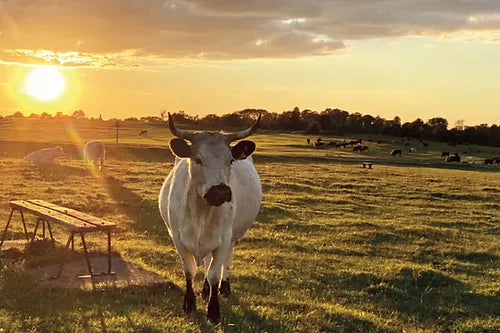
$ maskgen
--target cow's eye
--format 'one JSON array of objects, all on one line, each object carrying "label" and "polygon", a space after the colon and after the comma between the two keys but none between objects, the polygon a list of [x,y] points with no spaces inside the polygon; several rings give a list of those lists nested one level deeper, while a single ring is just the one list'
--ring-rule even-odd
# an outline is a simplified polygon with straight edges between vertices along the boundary
[{"label": "cow's eye", "polygon": [[230,164],[234,164],[232,163],[235,162],[234,158],[233,160],[232,158],[230,161]]},{"label": "cow's eye", "polygon": [[195,163],[199,165],[203,165],[202,160],[200,158],[196,158],[195,161]]}]

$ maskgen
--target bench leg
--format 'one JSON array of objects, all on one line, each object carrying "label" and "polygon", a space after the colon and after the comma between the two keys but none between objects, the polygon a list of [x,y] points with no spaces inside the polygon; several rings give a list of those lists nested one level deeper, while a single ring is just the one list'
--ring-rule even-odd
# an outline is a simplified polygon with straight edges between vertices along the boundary
[{"label": "bench leg", "polygon": [[38,218],[37,218],[35,227],[33,235],[31,241],[31,243],[33,243],[36,237],[37,232],[39,224],[40,224],[40,220],[42,219]]},{"label": "bench leg", "polygon": [[[66,257],[66,256],[64,253],[59,267],[59,269],[57,274],[55,277],[51,277],[51,279],[55,279],[59,278],[62,272],[64,265]],[[68,251],[71,239],[73,238],[73,233],[71,233],[66,243],[65,250]]]},{"label": "bench leg", "polygon": [[3,233],[2,238],[0,242],[0,249],[2,245],[3,245],[6,234],[12,217],[14,209],[12,207],[10,214],[10,215],[5,228]]},{"label": "bench leg", "polygon": [[23,225],[24,230],[27,243],[28,241],[29,243],[29,236],[27,230],[25,221],[24,216],[22,209],[19,210],[21,217],[21,218]]},{"label": "bench leg", "polygon": [[82,232],[80,233],[81,237],[82,244],[84,251],[86,260],[90,276],[93,276],[93,274],[90,260],[84,236],[84,233]]},{"label": "bench leg", "polygon": [[108,248],[108,272],[106,273],[111,274],[111,260],[112,262],[111,253],[111,232],[109,231],[107,232]]},{"label": "bench leg", "polygon": [[72,233],[70,237],[71,237],[71,247],[74,252],[74,234]]},{"label": "bench leg", "polygon": [[50,237],[53,242],[55,242],[55,240],[53,236],[52,230],[51,229],[51,225],[49,221],[45,221],[47,222],[47,225]]},{"label": "bench leg", "polygon": [[46,235],[45,230],[46,228],[45,227],[46,221],[44,220],[42,220],[42,237],[44,240]]}]

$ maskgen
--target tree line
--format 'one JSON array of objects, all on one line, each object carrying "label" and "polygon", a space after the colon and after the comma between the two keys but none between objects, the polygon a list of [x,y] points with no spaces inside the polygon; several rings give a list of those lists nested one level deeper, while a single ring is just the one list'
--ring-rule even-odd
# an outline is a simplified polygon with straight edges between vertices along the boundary
[{"label": "tree line", "polygon": [[[328,108],[320,112],[307,109],[301,110],[296,106],[294,109],[280,113],[272,112],[261,109],[246,109],[221,115],[211,114],[201,117],[197,115],[193,116],[183,111],[172,113],[173,118],[177,124],[193,128],[239,128],[247,126],[261,113],[261,120],[260,127],[264,129],[289,132],[298,131],[308,134],[329,134],[342,136],[348,133],[356,134],[386,135],[440,141],[456,144],[465,143],[500,146],[500,127],[495,124],[490,126],[483,124],[472,126],[465,126],[463,120],[459,120],[450,128],[448,121],[441,117],[435,117],[425,121],[419,118],[411,122],[404,122],[397,116],[389,120],[379,116],[365,115],[357,112],[353,113],[336,108]],[[59,118],[88,119],[82,110],[75,110],[71,116],[59,112],[54,116],[47,113],[38,114],[31,114],[28,118],[40,118],[44,119]],[[167,112],[163,109],[158,116],[148,116],[139,118],[131,117],[119,121],[131,122],[165,123],[167,119]],[[24,117],[22,113],[18,111],[9,117]],[[114,121],[119,119],[110,119]]]}]

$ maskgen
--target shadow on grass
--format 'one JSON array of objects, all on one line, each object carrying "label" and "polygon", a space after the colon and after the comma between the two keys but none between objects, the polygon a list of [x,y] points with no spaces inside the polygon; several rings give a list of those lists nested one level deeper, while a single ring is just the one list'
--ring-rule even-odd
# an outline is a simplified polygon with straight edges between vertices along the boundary
[{"label": "shadow on grass", "polygon": [[158,204],[157,200],[145,199],[133,191],[127,188],[121,180],[117,179],[112,176],[107,175],[103,177],[103,182],[104,186],[108,191],[110,195],[117,205],[119,210],[126,215],[132,220],[132,227],[137,231],[156,241],[164,243],[167,241],[167,233],[165,225],[159,213]]},{"label": "shadow on grass", "polygon": [[87,169],[83,168],[65,165],[54,163],[47,163],[43,164],[32,164],[27,166],[21,170],[21,172],[24,178],[29,180],[32,179],[41,179],[45,181],[61,181],[65,180],[70,176],[79,176],[84,177],[88,175]]},{"label": "shadow on grass", "polygon": [[124,323],[117,322],[115,318],[126,317],[129,330],[134,332],[147,331],[147,327],[134,323],[131,314],[140,309],[144,312],[157,312],[161,306],[161,311],[176,312],[182,308],[183,291],[172,283],[159,283],[139,286],[135,285],[131,286],[85,290],[79,289],[60,289],[40,285],[28,274],[12,269],[7,269],[0,272],[0,291],[2,295],[0,299],[0,307],[11,314],[13,320],[11,322],[12,327],[4,327],[8,331],[29,331],[36,326],[36,331],[51,332],[67,332],[80,327],[87,331],[94,331],[99,327],[97,331],[108,332],[107,322],[114,326],[110,331],[114,331]]},{"label": "shadow on grass", "polygon": [[389,279],[384,278],[381,282],[376,282],[363,289],[366,293],[372,296],[374,301],[379,303],[385,307],[392,308],[408,317],[414,318],[420,321],[432,322],[441,326],[446,329],[451,329],[455,322],[459,319],[479,317],[496,316],[500,315],[500,298],[496,296],[483,295],[470,292],[463,283],[438,271],[430,269],[417,270],[405,267],[399,271],[398,275]]}]

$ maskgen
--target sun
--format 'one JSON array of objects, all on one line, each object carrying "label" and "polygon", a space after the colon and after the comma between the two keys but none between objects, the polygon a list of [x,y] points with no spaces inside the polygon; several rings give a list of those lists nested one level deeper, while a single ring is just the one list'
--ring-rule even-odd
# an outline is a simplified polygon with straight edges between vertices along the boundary
[{"label": "sun", "polygon": [[38,100],[47,101],[53,100],[59,97],[66,88],[66,81],[61,73],[55,67],[38,67],[30,72],[26,77],[24,92],[27,94]]}]

